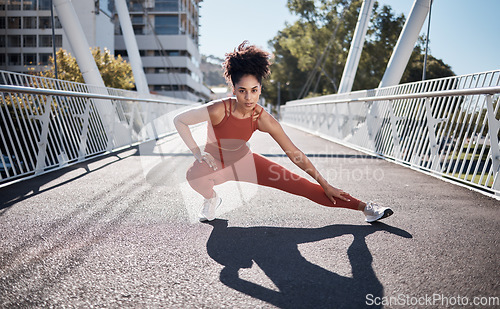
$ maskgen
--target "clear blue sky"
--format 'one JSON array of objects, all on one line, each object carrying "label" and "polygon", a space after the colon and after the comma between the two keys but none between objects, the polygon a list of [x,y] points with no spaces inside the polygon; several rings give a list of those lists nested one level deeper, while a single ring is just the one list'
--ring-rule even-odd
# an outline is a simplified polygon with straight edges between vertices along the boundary
[{"label": "clear blue sky", "polygon": [[[500,0],[435,0],[432,7],[430,41],[430,53],[450,65],[457,75],[500,69]],[[200,16],[200,52],[205,55],[212,55],[222,58],[226,52],[230,51],[245,39],[271,52],[267,42],[275,36],[279,30],[284,28],[286,22],[293,23],[297,18],[290,14],[286,6],[287,0],[205,0],[201,3]],[[378,0],[381,5],[388,4],[398,14],[404,13],[407,17],[415,0]],[[427,20],[422,29],[423,35],[427,29]]]}]

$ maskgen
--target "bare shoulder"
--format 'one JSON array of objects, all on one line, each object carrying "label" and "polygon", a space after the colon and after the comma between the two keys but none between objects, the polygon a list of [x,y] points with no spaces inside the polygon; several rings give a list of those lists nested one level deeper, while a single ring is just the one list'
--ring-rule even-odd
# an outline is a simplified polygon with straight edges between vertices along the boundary
[{"label": "bare shoulder", "polygon": [[[224,104],[223,100],[214,100],[216,101],[212,101],[206,104],[207,110],[208,108],[209,113],[213,113],[224,112]],[[226,100],[225,98],[224,100]]]},{"label": "bare shoulder", "polygon": [[270,133],[271,135],[275,134],[279,134],[280,130],[281,132],[283,131],[281,126],[279,122],[269,113],[264,109],[261,116],[259,117],[258,122],[258,128],[260,131]]},{"label": "bare shoulder", "polygon": [[224,115],[224,103],[221,99],[216,101],[213,101],[206,104],[200,105],[182,112],[177,115],[174,119],[174,122],[179,122],[183,123],[187,125],[192,125],[203,122],[207,121],[211,121],[211,123],[218,123],[223,119]]},{"label": "bare shoulder", "polygon": [[220,123],[223,119],[226,113],[226,109],[230,107],[231,98],[225,98],[227,99],[223,99],[210,102],[207,104],[207,108],[210,119],[213,125]]},{"label": "bare shoulder", "polygon": [[258,128],[260,131],[268,133],[280,146],[287,154],[293,151],[297,151],[298,149],[293,143],[284,130],[280,123],[270,114],[264,110],[264,111],[259,119]]}]

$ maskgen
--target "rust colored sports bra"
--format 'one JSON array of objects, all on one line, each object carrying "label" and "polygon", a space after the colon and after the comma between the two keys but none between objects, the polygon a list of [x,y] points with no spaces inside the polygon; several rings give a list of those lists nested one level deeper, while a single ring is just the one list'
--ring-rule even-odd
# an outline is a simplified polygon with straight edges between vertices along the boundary
[{"label": "rust colored sports bra", "polygon": [[243,119],[237,118],[232,114],[235,99],[233,98],[223,99],[225,110],[225,115],[221,122],[215,125],[212,125],[212,131],[209,127],[208,133],[207,144],[205,150],[223,163],[229,164],[237,160],[250,151],[248,147],[247,143],[257,128],[257,123],[264,109],[262,107],[260,112],[256,115],[254,110],[251,116]]}]

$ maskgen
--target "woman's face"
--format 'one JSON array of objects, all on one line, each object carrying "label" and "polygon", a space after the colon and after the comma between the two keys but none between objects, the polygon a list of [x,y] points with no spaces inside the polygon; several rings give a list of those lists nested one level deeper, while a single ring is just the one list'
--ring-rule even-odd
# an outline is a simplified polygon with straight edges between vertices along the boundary
[{"label": "woman's face", "polygon": [[246,109],[253,109],[257,103],[259,99],[261,92],[261,86],[259,82],[255,76],[251,75],[244,75],[239,81],[239,82],[235,84],[233,89],[233,93],[236,97],[238,103]]}]

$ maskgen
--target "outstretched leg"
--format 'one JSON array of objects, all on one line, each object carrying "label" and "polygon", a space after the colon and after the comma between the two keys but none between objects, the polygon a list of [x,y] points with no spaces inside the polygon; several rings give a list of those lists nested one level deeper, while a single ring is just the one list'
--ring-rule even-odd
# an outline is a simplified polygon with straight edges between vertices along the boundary
[{"label": "outstretched leg", "polygon": [[312,182],[290,171],[284,167],[258,154],[253,153],[235,164],[235,168],[237,176],[237,180],[255,183],[274,188],[293,194],[305,197],[319,204],[330,207],[339,207],[359,210],[360,206],[364,204],[359,200],[353,197],[349,196],[350,201],[348,202],[338,199],[334,205],[326,195],[322,187],[318,184]]},{"label": "outstretched leg", "polygon": [[344,201],[337,198],[335,204],[329,199],[320,185],[312,182],[288,170],[284,167],[258,154],[250,153],[234,163],[223,167],[218,161],[218,169],[215,171],[205,163],[194,162],[187,174],[187,179],[192,188],[199,193],[206,199],[211,199],[214,195],[213,187],[230,180],[243,181],[274,188],[296,195],[305,197],[321,205],[329,207],[337,207],[363,211],[366,217],[366,222],[373,222],[392,215],[393,211],[387,207],[381,207],[374,203],[367,204],[349,195],[349,201]]}]

